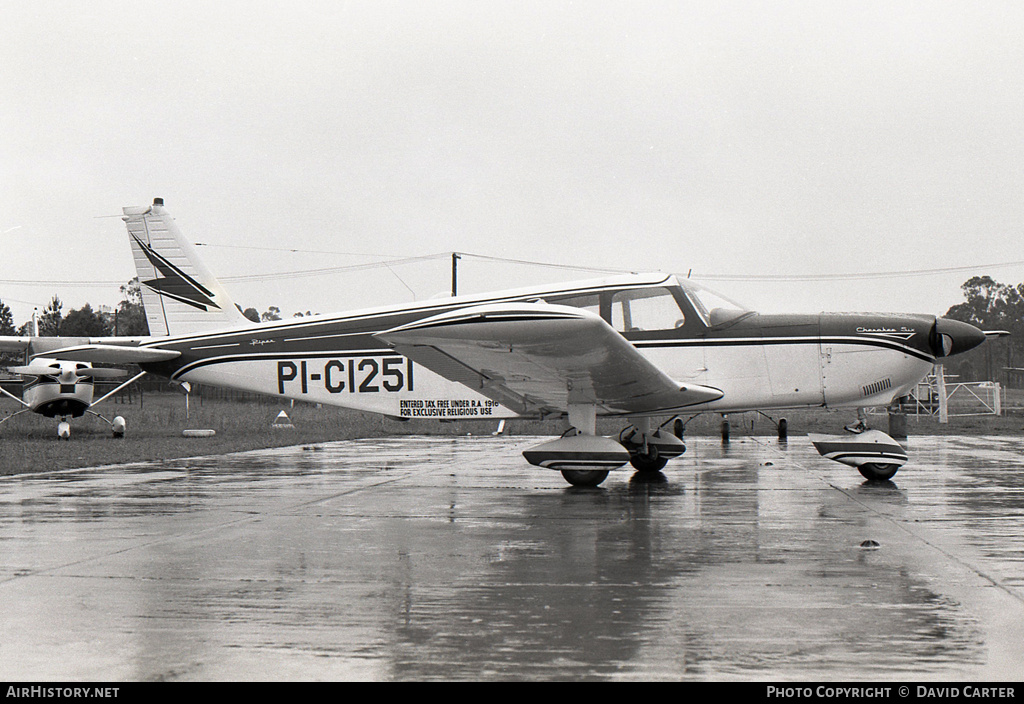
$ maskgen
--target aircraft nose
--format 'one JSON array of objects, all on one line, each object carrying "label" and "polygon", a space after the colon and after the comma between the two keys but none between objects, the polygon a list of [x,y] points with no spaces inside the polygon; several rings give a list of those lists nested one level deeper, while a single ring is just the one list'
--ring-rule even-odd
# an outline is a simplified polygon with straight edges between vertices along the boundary
[{"label": "aircraft nose", "polygon": [[976,347],[986,340],[986,336],[983,331],[967,323],[947,318],[937,318],[931,334],[931,344],[933,352],[937,357],[946,357],[964,352]]}]

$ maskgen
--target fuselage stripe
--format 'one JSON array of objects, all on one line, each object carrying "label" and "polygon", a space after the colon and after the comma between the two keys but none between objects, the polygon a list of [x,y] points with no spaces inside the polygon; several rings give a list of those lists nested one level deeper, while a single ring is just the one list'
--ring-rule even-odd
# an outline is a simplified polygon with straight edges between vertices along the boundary
[{"label": "fuselage stripe", "polygon": [[716,338],[645,340],[633,341],[633,345],[639,349],[654,348],[689,347],[757,346],[772,345],[853,345],[877,347],[901,352],[930,363],[934,363],[934,357],[906,345],[875,338],[859,337],[828,337],[763,338]]}]

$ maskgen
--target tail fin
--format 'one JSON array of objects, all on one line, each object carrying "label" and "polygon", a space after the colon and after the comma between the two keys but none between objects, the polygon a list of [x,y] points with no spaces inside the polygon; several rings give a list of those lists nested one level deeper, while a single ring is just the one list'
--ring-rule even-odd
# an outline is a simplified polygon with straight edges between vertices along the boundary
[{"label": "tail fin", "polygon": [[156,197],[152,206],[123,207],[123,212],[142,293],[143,302],[150,333],[155,336],[189,334],[210,330],[253,324],[240,311],[217,280],[201,262],[192,245],[183,236],[170,215],[163,207],[163,199]]}]

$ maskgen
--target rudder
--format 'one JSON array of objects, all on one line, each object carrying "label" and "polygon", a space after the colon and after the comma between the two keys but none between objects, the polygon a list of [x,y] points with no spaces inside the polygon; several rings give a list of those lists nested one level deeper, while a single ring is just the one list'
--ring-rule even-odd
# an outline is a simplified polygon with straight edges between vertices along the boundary
[{"label": "rudder", "polygon": [[240,311],[217,280],[201,261],[192,244],[184,238],[173,219],[163,206],[163,199],[156,197],[152,206],[131,206],[122,208],[142,295],[150,335],[179,335],[252,324]]}]

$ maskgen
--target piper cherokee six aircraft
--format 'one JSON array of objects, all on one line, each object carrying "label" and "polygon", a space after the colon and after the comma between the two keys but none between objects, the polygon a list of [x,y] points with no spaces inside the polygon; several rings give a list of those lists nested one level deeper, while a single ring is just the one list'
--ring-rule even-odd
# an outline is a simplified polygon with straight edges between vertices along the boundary
[{"label": "piper cherokee six aircraft", "polygon": [[[627,275],[540,288],[464,296],[283,321],[215,328],[206,319],[236,308],[213,278],[199,273],[198,260],[158,198],[152,206],[123,208],[151,329],[162,324],[171,337],[142,343],[137,350],[119,349],[121,359],[171,379],[227,387],[378,413],[389,417],[451,419],[566,418],[571,428],[564,436],[524,451],[531,464],[560,471],[574,485],[598,485],[611,470],[630,462],[639,472],[657,471],[686,450],[682,439],[665,427],[683,414],[805,408],[859,408],[887,405],[927,375],[936,359],[975,347],[986,335],[972,325],[933,316],[859,314],[763,315],[741,308],[680,277],[665,274]],[[868,479],[888,479],[908,459],[900,446],[878,430],[818,451],[859,468]],[[101,345],[85,345],[51,354],[60,358],[95,361],[112,352]],[[625,427],[616,439],[596,435],[597,417],[620,417]],[[129,360],[132,352],[163,357]]]}]

